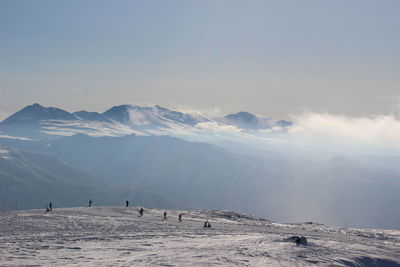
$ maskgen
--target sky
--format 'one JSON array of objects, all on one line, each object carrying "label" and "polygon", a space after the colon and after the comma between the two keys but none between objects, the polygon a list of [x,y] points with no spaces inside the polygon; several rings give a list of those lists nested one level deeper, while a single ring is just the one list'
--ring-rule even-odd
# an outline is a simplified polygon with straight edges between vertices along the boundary
[{"label": "sky", "polygon": [[196,1],[180,0],[113,1],[91,0],[79,1],[75,0],[61,1],[0,0],[0,120],[25,106],[37,102],[45,106],[56,106],[70,111],[85,110],[102,112],[114,105],[133,103],[147,105],[154,104],[177,109],[217,110],[224,114],[243,110],[270,117],[284,119],[305,111],[309,111],[353,117],[398,115],[400,108],[400,7],[400,1],[395,0],[277,1],[200,0]]}]

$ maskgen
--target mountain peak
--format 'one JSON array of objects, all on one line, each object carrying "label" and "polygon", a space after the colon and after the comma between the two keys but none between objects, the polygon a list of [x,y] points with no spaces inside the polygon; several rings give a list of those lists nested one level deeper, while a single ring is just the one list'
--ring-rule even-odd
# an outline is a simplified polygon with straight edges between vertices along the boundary
[{"label": "mountain peak", "polygon": [[239,112],[234,114],[230,114],[224,117],[225,121],[232,124],[245,129],[249,128],[251,129],[255,129],[259,128],[259,118],[255,115],[248,112],[240,111],[242,112]]},{"label": "mountain peak", "polygon": [[[146,106],[142,107],[137,105],[121,105],[119,106],[115,106],[103,113],[103,115],[113,120],[132,126],[139,127],[152,128],[157,127],[170,128],[172,124],[188,125],[193,126],[200,120],[188,114],[177,111],[172,110],[162,107],[158,105],[150,106]],[[202,122],[207,119],[201,118]]]},{"label": "mountain peak", "polygon": [[49,107],[44,107],[38,103],[34,103],[25,107],[19,111],[10,116],[3,121],[3,123],[8,123],[28,121],[49,120],[49,119],[58,120],[74,120],[77,118],[72,114],[59,108]]},{"label": "mountain peak", "polygon": [[138,106],[126,104],[122,105],[114,106],[109,109],[103,113],[101,114],[104,115],[106,117],[119,122],[125,124],[130,121],[129,120],[130,116],[129,115],[129,110],[132,108],[138,107]]},{"label": "mountain peak", "polygon": [[234,125],[243,129],[258,130],[269,129],[276,126],[282,128],[286,128],[292,126],[294,122],[283,120],[272,120],[274,119],[258,116],[257,116],[248,112],[242,111],[237,113],[228,115],[224,117],[224,122]]},{"label": "mountain peak", "polygon": [[233,120],[237,121],[246,122],[248,123],[257,121],[258,117],[255,115],[248,112],[242,111],[239,112],[234,114],[230,114],[224,117],[227,118],[229,120]]}]

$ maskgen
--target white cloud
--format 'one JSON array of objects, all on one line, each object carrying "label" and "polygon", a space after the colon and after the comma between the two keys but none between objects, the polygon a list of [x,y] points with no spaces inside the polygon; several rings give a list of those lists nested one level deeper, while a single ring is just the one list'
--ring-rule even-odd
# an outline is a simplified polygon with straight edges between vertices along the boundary
[{"label": "white cloud", "polygon": [[221,109],[217,107],[205,109],[196,109],[188,107],[180,106],[172,109],[186,114],[187,114],[200,121],[204,121],[211,120],[218,118],[223,117],[223,114]]},{"label": "white cloud", "polygon": [[307,112],[299,116],[294,116],[294,118],[296,125],[289,129],[289,133],[302,136],[328,138],[332,138],[337,140],[356,141],[369,144],[384,145],[400,148],[400,121],[393,114],[387,115],[380,115],[368,117],[354,117],[324,113],[319,113]]},{"label": "white cloud", "polygon": [[139,111],[137,111],[133,109],[129,109],[129,118],[131,122],[135,125],[139,125],[141,126],[148,125],[149,123],[149,122],[144,114]]},{"label": "white cloud", "polygon": [[229,132],[241,132],[241,130],[235,126],[222,124],[214,121],[209,121],[211,122],[204,122],[198,123],[196,124],[196,128],[203,130],[213,131],[218,132],[216,131]]},{"label": "white cloud", "polygon": [[196,109],[185,107],[179,107],[175,110],[177,110],[181,112],[193,115],[207,116],[212,117],[218,117],[223,116],[223,113],[221,109],[217,107],[205,109]]}]

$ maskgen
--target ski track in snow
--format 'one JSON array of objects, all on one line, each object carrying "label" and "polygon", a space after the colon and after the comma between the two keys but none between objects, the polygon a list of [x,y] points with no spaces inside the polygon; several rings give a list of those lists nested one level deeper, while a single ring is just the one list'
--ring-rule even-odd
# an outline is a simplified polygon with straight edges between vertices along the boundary
[{"label": "ski track in snow", "polygon": [[[400,231],[390,230],[371,230],[349,229],[346,234],[345,230],[317,224],[288,224],[274,223],[227,211],[168,211],[168,221],[162,221],[163,210],[145,208],[143,217],[138,216],[137,207],[83,207],[55,209],[49,213],[38,210],[0,212],[0,266],[155,266],[215,266],[337,266],[400,266]],[[298,245],[284,240],[294,235],[307,236],[308,246]],[[203,224],[207,218],[211,224],[212,228],[204,228]],[[177,219],[179,213],[183,213],[183,222],[179,223]]]}]

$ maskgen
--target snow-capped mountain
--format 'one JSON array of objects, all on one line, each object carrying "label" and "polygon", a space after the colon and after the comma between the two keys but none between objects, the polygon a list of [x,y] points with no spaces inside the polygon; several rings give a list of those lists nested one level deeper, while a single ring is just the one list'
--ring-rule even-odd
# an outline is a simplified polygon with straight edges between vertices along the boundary
[{"label": "snow-capped mountain", "polygon": [[228,115],[223,118],[213,118],[209,116],[198,113],[194,114],[171,110],[157,105],[149,107],[143,107],[136,105],[124,105],[114,106],[108,110],[101,114],[97,112],[80,111],[71,113],[61,109],[53,107],[44,107],[37,103],[26,107],[7,118],[0,125],[0,130],[8,135],[22,137],[41,139],[49,137],[66,136],[81,133],[93,136],[120,136],[132,134],[143,135],[169,135],[182,137],[184,136],[210,138],[210,129],[213,133],[224,134],[230,130],[234,129],[235,135],[238,131],[253,133],[258,130],[274,129],[277,130],[284,130],[292,125],[292,122],[280,120],[275,120],[254,115],[247,112],[242,112]]},{"label": "snow-capped mountain", "polygon": [[242,129],[256,130],[260,130],[271,129],[275,127],[279,127],[284,128],[292,126],[293,122],[288,121],[284,120],[274,120],[274,119],[257,116],[248,112],[242,112],[244,111],[234,114],[230,114],[224,117],[223,120],[225,123],[233,125],[238,127]]},{"label": "snow-capped mountain", "polygon": [[2,124],[9,124],[25,122],[30,122],[44,120],[75,120],[79,118],[70,113],[61,109],[50,107],[46,108],[37,103],[27,106],[19,111],[10,116],[3,121]]},{"label": "snow-capped mountain", "polygon": [[108,118],[101,114],[94,112],[78,111],[80,112],[71,113],[61,109],[53,107],[44,107],[37,103],[28,106],[17,112],[4,120],[0,125],[1,131],[10,136],[24,137],[36,139],[41,139],[60,136],[68,136],[80,133],[86,134],[92,136],[119,136],[133,134],[142,134],[123,124]]},{"label": "snow-capped mountain", "polygon": [[177,111],[170,110],[157,105],[150,107],[142,107],[135,105],[121,105],[119,106],[115,106],[103,113],[106,117],[130,126],[134,128],[134,129],[151,130],[162,128],[166,128],[183,127],[187,126],[194,127],[197,123],[211,121],[204,116],[195,116]]},{"label": "snow-capped mountain", "polygon": [[135,106],[132,105],[121,105],[117,106],[114,106],[108,110],[103,113],[103,115],[115,121],[117,121],[124,124],[128,124],[130,121],[130,119],[129,110]]}]

